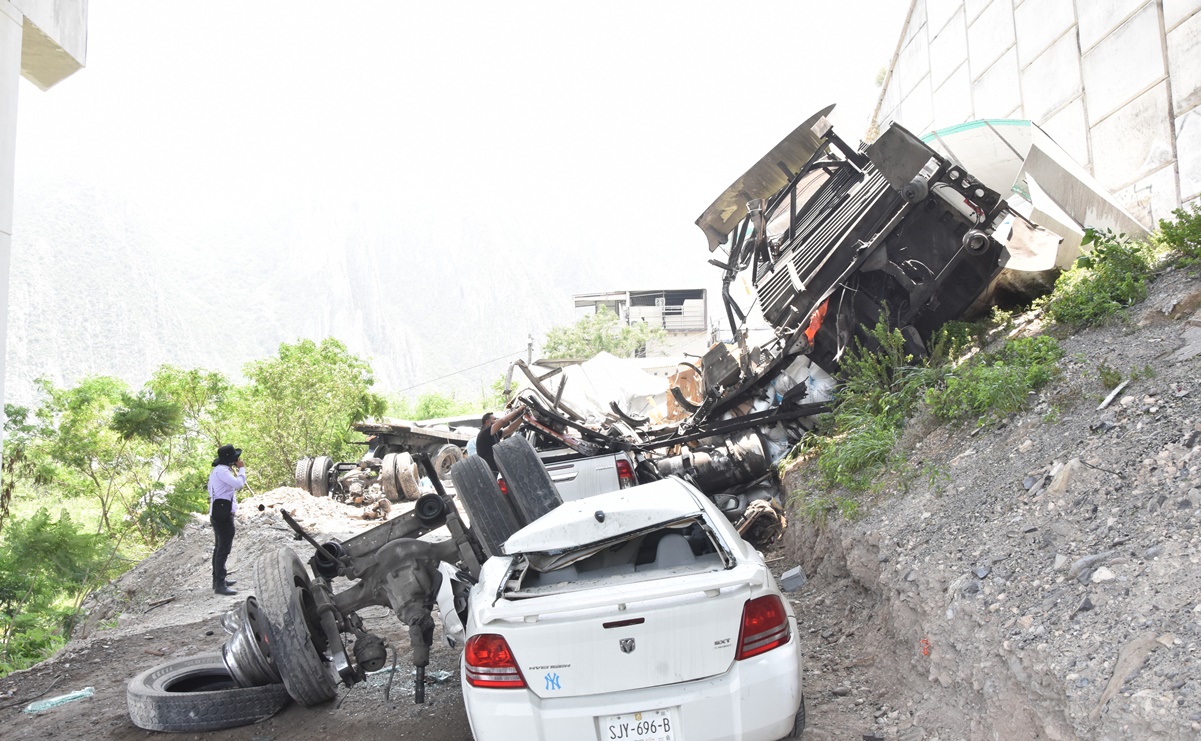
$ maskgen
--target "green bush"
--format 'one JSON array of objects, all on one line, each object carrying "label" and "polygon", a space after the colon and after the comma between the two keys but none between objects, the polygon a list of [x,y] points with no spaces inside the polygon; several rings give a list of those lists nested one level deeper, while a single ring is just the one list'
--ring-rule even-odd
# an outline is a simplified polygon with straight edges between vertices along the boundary
[{"label": "green bush", "polygon": [[1182,266],[1191,267],[1201,264],[1201,205],[1195,202],[1188,210],[1183,208],[1174,210],[1176,221],[1160,220],[1159,225],[1160,231],[1156,239],[1159,244],[1174,254]]},{"label": "green bush", "polygon": [[1074,327],[1092,326],[1102,322],[1124,308],[1145,298],[1153,267],[1150,245],[1129,240],[1124,234],[1087,229],[1082,244],[1092,246],[1092,251],[1079,257],[1073,267],[1059,276],[1054,289],[1046,303],[1046,312],[1058,323]]},{"label": "green bush", "polygon": [[893,449],[904,423],[922,397],[924,390],[940,372],[931,368],[909,366],[913,359],[904,352],[904,339],[899,331],[889,327],[883,317],[870,333],[876,351],[869,350],[857,341],[841,363],[841,382],[834,411],[824,427],[829,436],[815,438],[816,467],[827,484],[857,491],[868,490],[879,472],[894,461]]},{"label": "green bush", "polygon": [[1042,386],[1058,375],[1056,363],[1064,355],[1058,343],[1053,337],[1042,335],[1009,340],[997,353],[981,356],[947,373],[941,384],[926,391],[925,399],[935,417],[945,421],[957,421],[1001,416],[1021,408],[1029,392]]},{"label": "green bush", "polygon": [[43,660],[64,642],[69,633],[76,609],[66,605],[90,585],[102,582],[110,575],[105,570],[104,536],[86,533],[65,509],[55,521],[44,508],[28,519],[14,519],[7,523],[0,541],[0,676]]}]

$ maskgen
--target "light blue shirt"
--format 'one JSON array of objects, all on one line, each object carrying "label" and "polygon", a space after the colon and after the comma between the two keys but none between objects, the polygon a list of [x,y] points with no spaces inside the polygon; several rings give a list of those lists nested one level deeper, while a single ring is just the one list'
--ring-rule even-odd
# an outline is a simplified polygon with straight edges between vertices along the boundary
[{"label": "light blue shirt", "polygon": [[225,499],[232,502],[231,513],[237,513],[237,500],[236,491],[244,486],[246,482],[246,471],[244,467],[236,470],[231,466],[220,465],[213,468],[208,481],[208,490],[210,497],[210,516],[212,509],[212,501],[216,499]]}]

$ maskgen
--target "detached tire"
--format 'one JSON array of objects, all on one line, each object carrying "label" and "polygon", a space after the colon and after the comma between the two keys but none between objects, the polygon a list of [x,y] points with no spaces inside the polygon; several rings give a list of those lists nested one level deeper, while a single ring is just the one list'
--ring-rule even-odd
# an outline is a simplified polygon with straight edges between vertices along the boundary
[{"label": "detached tire", "polygon": [[142,672],[127,684],[127,704],[131,720],[140,728],[153,731],[194,732],[217,730],[252,724],[268,719],[286,705],[290,697],[283,684],[243,688],[238,686],[225,667],[220,654],[208,654],[169,661]]},{"label": "detached tire", "polygon": [[395,463],[396,477],[400,491],[404,498],[409,501],[416,501],[421,495],[420,488],[418,483],[419,477],[417,466],[410,453],[404,452],[396,455]]},{"label": "detached tire", "polygon": [[297,461],[295,469],[295,479],[296,487],[306,491],[310,491],[310,474],[312,467],[313,459],[306,456]]},{"label": "detached tire", "polygon": [[469,517],[472,530],[489,556],[503,555],[500,545],[522,526],[512,506],[497,484],[495,475],[484,460],[478,456],[470,456],[452,467],[451,476],[457,495],[461,499]]},{"label": "detached tire", "polygon": [[396,454],[390,453],[382,457],[379,476],[379,482],[388,501],[395,502],[400,501],[401,495],[398,479],[396,473]]},{"label": "detached tire", "polygon": [[324,645],[324,635],[319,626],[317,612],[310,590],[311,580],[298,556],[290,548],[282,547],[275,552],[263,554],[255,563],[258,608],[266,623],[274,660],[289,695],[300,704],[308,707],[332,700],[336,694],[336,681],[321,652]]},{"label": "detached tire", "polygon": [[530,442],[522,437],[510,437],[494,447],[495,458],[513,499],[526,524],[536,520],[562,504],[562,500],[550,476]]},{"label": "detached tire", "polygon": [[434,468],[437,472],[439,479],[447,481],[450,477],[450,471],[454,464],[459,462],[464,459],[464,451],[456,445],[452,444],[447,444],[438,449],[431,459]]},{"label": "detached tire", "polygon": [[327,456],[318,456],[313,460],[309,475],[309,485],[308,490],[312,496],[321,498],[328,497],[330,490],[329,475],[333,465],[332,459]]}]

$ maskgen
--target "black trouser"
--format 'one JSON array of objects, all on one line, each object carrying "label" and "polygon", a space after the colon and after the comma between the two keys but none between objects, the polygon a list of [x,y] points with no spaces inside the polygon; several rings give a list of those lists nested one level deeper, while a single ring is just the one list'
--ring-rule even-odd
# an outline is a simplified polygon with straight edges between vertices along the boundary
[{"label": "black trouser", "polygon": [[215,546],[212,561],[213,583],[214,588],[225,585],[227,575],[226,566],[227,558],[231,550],[235,529],[231,501],[223,499],[214,499],[212,503],[212,508],[210,520],[215,536]]}]

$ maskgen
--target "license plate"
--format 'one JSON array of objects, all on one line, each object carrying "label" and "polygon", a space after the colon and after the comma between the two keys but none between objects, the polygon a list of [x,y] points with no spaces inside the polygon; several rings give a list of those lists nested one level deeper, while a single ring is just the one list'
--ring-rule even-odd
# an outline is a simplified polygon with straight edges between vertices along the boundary
[{"label": "license plate", "polygon": [[600,719],[601,738],[605,741],[673,741],[679,737],[677,717],[673,708],[666,708],[619,715],[605,716]]}]

